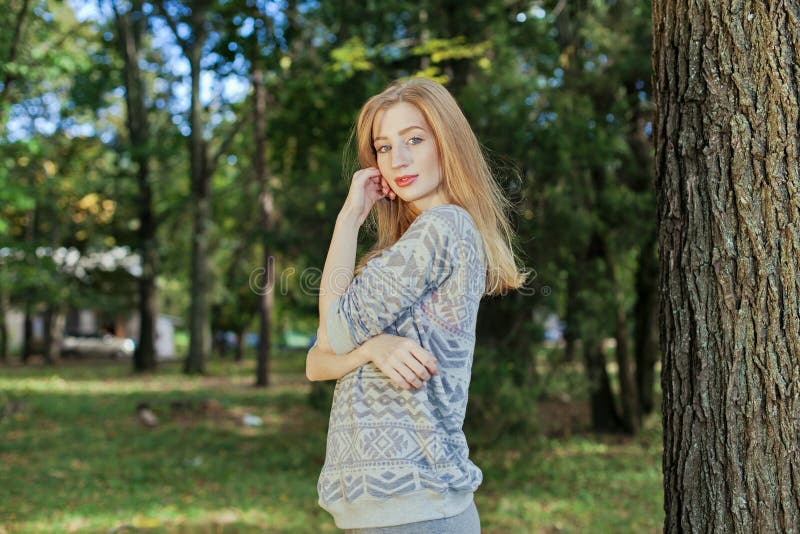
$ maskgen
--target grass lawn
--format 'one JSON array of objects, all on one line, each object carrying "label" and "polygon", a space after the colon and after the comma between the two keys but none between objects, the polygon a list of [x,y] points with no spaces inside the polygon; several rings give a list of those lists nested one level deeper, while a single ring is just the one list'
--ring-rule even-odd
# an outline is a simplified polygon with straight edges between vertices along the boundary
[{"label": "grass lawn", "polygon": [[[162,532],[166,533],[337,532],[331,517],[316,504],[316,480],[323,462],[328,415],[313,410],[307,401],[309,386],[303,374],[305,352],[277,352],[273,366],[275,384],[265,391],[251,387],[254,363],[211,362],[207,377],[183,377],[178,363],[165,364],[156,376],[133,376],[124,361],[66,361],[55,369],[37,364],[0,366],[0,415],[11,403],[19,410],[0,418],[0,533],[33,532]],[[584,404],[554,404],[538,408],[539,417],[566,420],[571,429],[559,439],[545,435],[474,448],[470,457],[484,471],[484,482],[475,495],[484,533],[627,532],[661,532],[663,522],[660,420],[655,416],[646,420],[644,431],[636,438],[597,437],[585,432],[587,414]],[[148,403],[161,421],[150,429],[139,423],[135,408],[140,401]],[[245,414],[258,415],[264,424],[246,427],[241,421]]]}]

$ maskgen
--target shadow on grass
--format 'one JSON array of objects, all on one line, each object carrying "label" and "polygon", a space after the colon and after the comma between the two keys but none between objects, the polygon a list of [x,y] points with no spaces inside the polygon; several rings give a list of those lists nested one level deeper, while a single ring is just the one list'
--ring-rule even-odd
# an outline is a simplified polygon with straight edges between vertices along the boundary
[{"label": "shadow on grass", "polygon": [[[117,532],[335,532],[332,518],[317,505],[316,482],[324,457],[328,413],[308,408],[308,384],[302,375],[276,373],[276,387],[255,390],[237,376],[222,376],[222,365],[214,367],[218,376],[194,378],[177,373],[140,377],[104,375],[102,370],[81,368],[62,370],[55,376],[30,369],[0,369],[0,404],[10,400],[24,408],[0,421],[0,479],[11,482],[0,484],[0,523],[10,532],[105,532],[129,524]],[[542,438],[505,439],[488,448],[477,448],[472,457],[484,473],[484,483],[475,495],[485,533],[516,532],[656,532],[661,527],[660,422],[651,418],[641,436],[631,440],[574,433],[561,440]],[[155,428],[145,428],[136,416],[136,404],[146,401],[161,421]],[[261,426],[245,426],[243,417],[248,414],[260,417]]]}]

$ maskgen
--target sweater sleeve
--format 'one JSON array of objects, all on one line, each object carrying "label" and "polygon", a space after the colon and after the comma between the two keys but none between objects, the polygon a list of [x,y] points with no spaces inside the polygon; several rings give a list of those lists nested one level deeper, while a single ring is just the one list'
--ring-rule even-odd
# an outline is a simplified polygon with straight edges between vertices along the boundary
[{"label": "sweater sleeve", "polygon": [[381,333],[399,317],[404,310],[410,307],[429,291],[442,285],[453,272],[454,253],[451,249],[456,240],[452,234],[452,226],[440,210],[429,209],[418,216],[396,243],[368,262],[357,276],[353,279],[344,293],[330,304],[326,319],[328,341],[336,354],[346,354],[369,339]]}]

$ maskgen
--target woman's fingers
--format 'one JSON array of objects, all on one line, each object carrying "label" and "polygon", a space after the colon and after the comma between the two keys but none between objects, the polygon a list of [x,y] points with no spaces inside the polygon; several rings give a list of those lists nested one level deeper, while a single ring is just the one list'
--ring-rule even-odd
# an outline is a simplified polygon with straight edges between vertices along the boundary
[{"label": "woman's fingers", "polygon": [[406,380],[397,370],[393,369],[388,369],[385,373],[392,381],[397,386],[402,389],[411,389],[410,384]]},{"label": "woman's fingers", "polygon": [[413,372],[416,377],[423,381],[428,380],[431,376],[427,369],[414,358],[410,358],[405,361],[406,366]]},{"label": "woman's fingers", "polygon": [[385,178],[381,177],[381,190],[382,196],[388,197],[390,199],[394,199],[396,195],[392,190],[389,185]]},{"label": "woman's fingers", "polygon": [[431,374],[438,374],[438,363],[436,359],[429,351],[418,345],[417,345],[411,349],[411,353],[417,361],[426,367]]},{"label": "woman's fingers", "polygon": [[422,386],[422,382],[408,366],[401,362],[395,369],[404,379],[407,384],[411,387],[417,388]]},{"label": "woman's fingers", "polygon": [[438,374],[438,363],[435,357],[427,350],[411,339],[389,334],[380,334],[366,342],[375,355],[372,361],[396,386],[402,389],[418,389],[435,374]]},{"label": "woman's fingers", "polygon": [[386,197],[393,200],[396,196],[389,186],[388,183],[377,168],[371,167],[357,171],[354,175],[354,180],[363,180],[364,187],[375,191],[376,198]]},{"label": "woman's fingers", "polygon": [[353,176],[354,179],[357,178],[366,180],[371,178],[378,177],[382,177],[379,169],[375,167],[366,167],[355,172]]}]

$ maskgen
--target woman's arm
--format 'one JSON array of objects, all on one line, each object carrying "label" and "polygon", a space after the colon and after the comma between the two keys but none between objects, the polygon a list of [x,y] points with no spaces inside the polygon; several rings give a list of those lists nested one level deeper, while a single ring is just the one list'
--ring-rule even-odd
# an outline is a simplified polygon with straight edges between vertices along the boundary
[{"label": "woman's arm", "polygon": [[469,216],[457,208],[433,207],[418,215],[399,239],[368,262],[356,277],[352,278],[342,294],[335,297],[325,303],[324,318],[326,341],[325,348],[343,356],[369,339],[383,332],[404,313],[422,299],[433,289],[442,286],[455,271],[458,264],[468,260],[465,256],[465,240],[460,238]]},{"label": "woman's arm", "polygon": [[331,351],[327,351],[320,347],[319,344],[315,344],[308,352],[306,363],[306,376],[311,381],[336,380],[368,362],[369,358],[361,348],[359,347],[344,355],[339,355]]},{"label": "woman's arm", "polygon": [[331,306],[347,289],[354,275],[356,247],[359,228],[365,221],[375,202],[386,196],[393,198],[393,194],[377,168],[369,167],[354,173],[348,195],[338,216],[323,270],[320,286],[319,308],[320,326],[318,333],[318,343],[323,350],[332,351],[327,332],[327,316]]},{"label": "woman's arm", "polygon": [[306,376],[310,381],[336,380],[368,362],[374,363],[384,375],[402,389],[418,388],[433,375],[438,373],[437,361],[433,355],[413,340],[384,333],[367,340],[364,344],[343,355],[323,350],[316,343],[308,352],[306,363]]},{"label": "woman's arm", "polygon": [[357,239],[360,225],[357,214],[345,207],[338,216],[329,248],[320,283],[318,344],[322,352],[333,352],[328,340],[326,324],[328,311],[332,303],[344,293],[353,277]]}]

